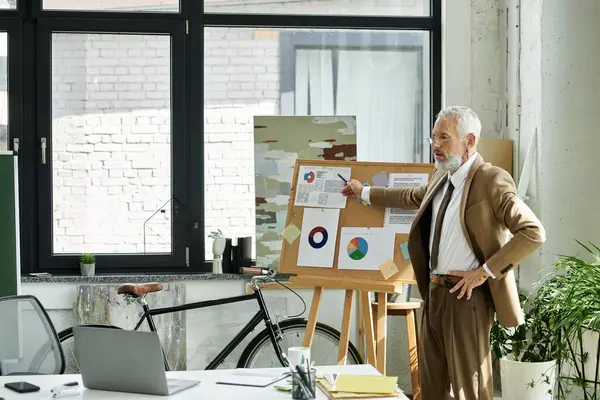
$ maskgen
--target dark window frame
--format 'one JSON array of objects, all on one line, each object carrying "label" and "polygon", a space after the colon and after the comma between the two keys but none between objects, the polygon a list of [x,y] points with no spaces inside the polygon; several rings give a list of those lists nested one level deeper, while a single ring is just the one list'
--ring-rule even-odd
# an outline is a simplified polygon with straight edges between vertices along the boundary
[{"label": "dark window frame", "polygon": [[171,60],[171,92],[170,96],[171,130],[171,182],[173,207],[171,232],[172,246],[172,254],[96,254],[96,269],[103,272],[121,271],[125,268],[128,272],[139,271],[165,271],[177,266],[186,267],[187,227],[189,222],[185,210],[187,202],[186,186],[186,151],[184,130],[185,112],[185,87],[184,83],[185,69],[184,59],[185,25],[182,21],[172,20],[129,20],[126,27],[116,20],[53,18],[44,18],[38,24],[38,63],[50,68],[38,68],[38,144],[42,138],[46,138],[46,165],[37,160],[38,170],[38,199],[38,211],[39,219],[38,260],[49,272],[76,270],[79,266],[79,256],[75,254],[53,254],[53,210],[52,122],[52,83],[51,64],[52,34],[103,33],[115,33],[137,35],[159,35],[170,36]]},{"label": "dark window frame", "polygon": [[176,257],[166,260],[154,255],[102,255],[98,257],[97,273],[171,273],[210,272],[212,262],[205,260],[204,187],[204,95],[204,29],[210,27],[269,28],[306,28],[423,31],[429,31],[431,123],[441,108],[441,28],[442,6],[441,0],[430,0],[431,16],[417,17],[211,13],[204,13],[202,0],[181,0],[180,12],[145,12],[69,11],[42,10],[42,0],[19,0],[17,10],[0,10],[0,29],[9,32],[8,68],[9,78],[9,144],[15,138],[19,138],[20,220],[21,269],[23,274],[46,271],[56,274],[79,274],[77,256],[47,256],[53,238],[47,233],[40,237],[39,232],[51,232],[52,224],[48,217],[52,192],[44,179],[51,175],[41,175],[39,167],[40,152],[39,137],[50,132],[51,104],[49,32],[103,32],[126,33],[142,29],[142,33],[153,34],[159,30],[173,32],[177,39],[172,39],[172,89],[172,177],[174,196],[181,207],[181,216],[172,218],[177,226],[174,230],[182,233],[172,243],[180,249]]}]

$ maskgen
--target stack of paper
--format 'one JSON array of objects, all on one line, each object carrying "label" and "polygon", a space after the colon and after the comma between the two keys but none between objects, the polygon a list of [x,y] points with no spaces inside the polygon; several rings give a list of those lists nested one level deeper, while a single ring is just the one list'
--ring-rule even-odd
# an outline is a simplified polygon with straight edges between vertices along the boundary
[{"label": "stack of paper", "polygon": [[368,376],[340,374],[335,379],[335,385],[326,378],[317,378],[317,385],[332,399],[348,399],[371,398],[398,397],[401,393],[397,388],[397,377],[379,376]]},{"label": "stack of paper", "polygon": [[285,378],[291,375],[289,372],[281,373],[282,372],[265,369],[236,369],[231,375],[220,379],[215,383],[233,385],[246,386],[265,387],[269,385]]}]

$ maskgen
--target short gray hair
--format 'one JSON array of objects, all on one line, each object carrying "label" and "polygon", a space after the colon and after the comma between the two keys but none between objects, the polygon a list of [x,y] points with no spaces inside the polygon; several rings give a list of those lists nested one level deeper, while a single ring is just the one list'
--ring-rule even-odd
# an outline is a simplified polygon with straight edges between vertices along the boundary
[{"label": "short gray hair", "polygon": [[475,135],[476,139],[476,144],[479,140],[482,126],[479,118],[475,112],[468,107],[460,106],[451,106],[441,110],[437,115],[437,119],[455,118],[457,134],[460,138],[464,137],[471,133]]}]

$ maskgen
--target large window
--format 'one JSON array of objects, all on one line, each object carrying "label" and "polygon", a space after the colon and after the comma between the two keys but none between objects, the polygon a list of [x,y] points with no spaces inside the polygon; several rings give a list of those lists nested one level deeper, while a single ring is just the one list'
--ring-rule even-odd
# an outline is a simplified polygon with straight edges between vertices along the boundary
[{"label": "large window", "polygon": [[[209,232],[218,229],[234,237],[255,236],[255,212],[253,115],[322,115],[356,116],[358,161],[421,162],[428,161],[424,138],[430,132],[429,77],[429,32],[390,30],[259,29],[255,28],[206,28],[204,67],[205,170],[206,194],[205,206],[206,228]],[[206,242],[206,258],[211,257],[209,238]]]},{"label": "large window", "polygon": [[235,0],[0,0],[0,150],[18,151],[20,174],[22,271],[27,272],[78,273],[78,258],[84,251],[97,255],[97,272],[209,272],[212,255],[210,232],[220,228],[228,237],[256,237],[253,116],[303,115],[356,116],[358,160],[429,162],[423,138],[429,132],[434,113],[439,109],[441,80],[441,0],[287,0],[279,1]]},{"label": "large window", "polygon": [[165,35],[54,33],[52,37],[52,124],[53,254],[83,253],[171,253],[171,221],[170,202],[172,190],[171,183],[171,58],[170,37]]}]

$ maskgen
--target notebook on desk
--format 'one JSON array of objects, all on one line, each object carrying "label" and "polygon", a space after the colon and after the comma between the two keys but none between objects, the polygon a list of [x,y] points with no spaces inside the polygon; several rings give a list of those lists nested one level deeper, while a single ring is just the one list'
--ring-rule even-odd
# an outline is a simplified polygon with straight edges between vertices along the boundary
[{"label": "notebook on desk", "polygon": [[400,397],[402,392],[396,386],[397,377],[349,375],[343,374],[335,374],[334,380],[335,384],[331,383],[331,377],[317,377],[317,385],[331,400],[344,399],[366,399],[381,398]]},{"label": "notebook on desk", "polygon": [[220,384],[224,384],[244,386],[265,387],[286,378],[290,376],[290,372],[284,372],[266,369],[245,369],[241,368],[233,371],[234,372],[230,375],[220,379],[215,383]]}]

